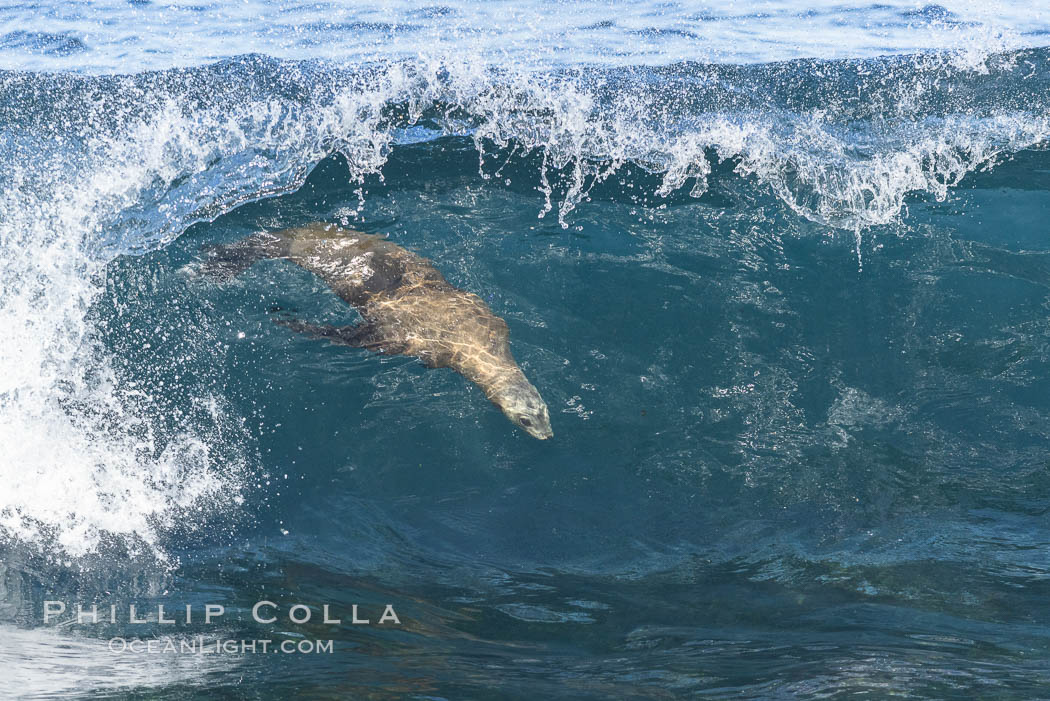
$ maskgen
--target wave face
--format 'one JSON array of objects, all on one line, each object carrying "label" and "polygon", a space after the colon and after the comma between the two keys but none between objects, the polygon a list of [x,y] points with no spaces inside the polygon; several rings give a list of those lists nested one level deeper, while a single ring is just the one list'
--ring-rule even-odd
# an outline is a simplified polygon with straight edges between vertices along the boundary
[{"label": "wave face", "polygon": [[[396,14],[288,5],[267,25],[254,20],[266,6],[170,8],[155,39],[83,30],[86,22],[131,20],[148,9],[140,3],[98,3],[97,17],[44,4],[44,20],[0,36],[0,55],[22,69],[0,73],[0,551],[0,623],[40,626],[33,614],[56,593],[164,603],[166,591],[199,598],[220,589],[241,600],[262,588],[292,597],[405,597],[424,634],[376,666],[354,661],[385,690],[463,696],[491,687],[535,696],[683,693],[814,696],[892,688],[937,695],[965,672],[973,688],[1039,689],[1046,646],[1045,587],[1045,452],[1050,440],[1045,219],[1050,121],[1050,49],[1032,48],[1047,20],[1014,8],[883,3],[856,10],[775,2],[756,15],[652,6],[556,5],[548,17],[529,5],[499,22],[484,21],[466,4],[400,6]],[[526,445],[471,386],[403,359],[356,354],[280,334],[268,319],[271,306],[344,324],[348,312],[310,278],[269,263],[223,289],[188,275],[202,245],[318,219],[388,234],[431,258],[453,283],[481,294],[511,326],[515,354],[549,401],[558,439],[552,446]],[[200,684],[246,682],[288,694],[342,673],[318,660],[299,670],[242,662],[201,666]],[[87,694],[111,687],[100,670],[91,680],[55,678],[48,694]],[[385,647],[382,633],[338,630],[341,645]],[[73,629],[101,671],[107,667],[90,628]],[[183,664],[169,682],[174,695],[198,673]],[[853,27],[850,39],[827,44],[827,27]],[[551,630],[527,662],[517,649]],[[537,49],[535,33],[558,25],[560,33]],[[857,631],[871,632],[870,649],[855,646]],[[203,20],[182,34],[186,12]],[[756,620],[745,602],[764,601]]]},{"label": "wave face", "polygon": [[[801,218],[855,232],[897,220],[909,194],[941,199],[968,174],[1027,148],[1042,148],[1048,133],[1048,53],[1033,50],[987,57],[980,65],[959,67],[954,56],[742,66],[679,64],[664,67],[511,73],[461,61],[398,62],[353,69],[251,56],[204,67],[112,78],[10,73],[0,79],[4,133],[4,280],[3,322],[11,332],[4,349],[5,436],[52,435],[45,452],[32,445],[9,461],[13,485],[2,508],[8,528],[28,536],[47,524],[73,550],[92,546],[100,531],[150,533],[149,519],[231,487],[214,471],[208,435],[222,444],[236,420],[221,413],[223,398],[204,387],[194,431],[160,436],[141,414],[158,399],[121,385],[97,343],[88,317],[106,264],[116,255],[145,253],[171,242],[193,222],[210,219],[243,203],[297,188],[315,163],[335,152],[343,155],[354,183],[379,174],[393,148],[456,134],[468,136],[478,154],[480,177],[498,180],[510,164],[532,163],[543,200],[536,215],[552,215],[566,229],[577,205],[610,186],[643,206],[706,194],[714,171],[771,192]],[[40,494],[34,478],[54,465],[69,466],[62,495]],[[131,514],[123,511],[121,492],[133,494]]]}]

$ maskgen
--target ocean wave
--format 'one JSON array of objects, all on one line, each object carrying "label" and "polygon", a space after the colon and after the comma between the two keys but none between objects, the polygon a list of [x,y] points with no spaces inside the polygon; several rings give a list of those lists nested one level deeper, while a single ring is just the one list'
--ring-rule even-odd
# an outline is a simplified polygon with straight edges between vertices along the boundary
[{"label": "ocean wave", "polygon": [[[195,220],[206,219],[246,201],[296,187],[318,161],[336,151],[347,158],[355,180],[380,173],[391,147],[448,135],[469,135],[479,152],[482,177],[495,160],[540,156],[540,176],[548,184],[541,216],[556,208],[561,224],[589,189],[631,163],[663,177],[653,196],[664,196],[687,185],[698,196],[713,165],[731,161],[741,176],[756,178],[802,217],[846,229],[888,223],[900,215],[905,195],[915,192],[942,197],[967,174],[1012,153],[1045,145],[1048,131],[1047,49],[981,56],[951,53],[861,61],[802,61],[756,66],[681,64],[659,68],[508,71],[470,60],[434,59],[342,67],[319,62],[286,62],[253,55],[200,68],[117,77],[9,73],[0,76],[0,126],[10,138],[2,159],[43,158],[56,169],[41,179],[15,168],[4,179],[29,180],[21,190],[39,191],[52,183],[92,173],[94,208],[128,232],[127,246],[166,242]],[[127,212],[155,208],[163,215],[138,228]],[[547,175],[566,185],[557,195]],[[58,144],[41,144],[49,136],[57,136]]]},{"label": "ocean wave", "polygon": [[[241,204],[295,189],[321,160],[337,152],[346,160],[349,181],[361,188],[369,178],[380,178],[392,149],[455,135],[474,147],[480,176],[494,187],[506,184],[508,163],[534,168],[538,217],[552,216],[568,228],[576,206],[613,181],[637,204],[657,206],[671,198],[702,195],[723,174],[764,190],[799,217],[861,236],[867,228],[900,220],[910,196],[943,199],[968,175],[1021,151],[1045,147],[1050,130],[1050,51],[1041,49],[977,56],[961,52],[876,60],[804,61],[754,66],[679,64],[662,68],[514,70],[463,57],[376,63],[350,67],[247,56],[203,67],[124,76],[0,73],[0,185],[0,274],[4,287],[0,318],[8,336],[0,350],[0,443],[9,447],[1,466],[0,529],[22,540],[41,540],[73,554],[91,551],[109,534],[127,534],[153,545],[173,513],[205,504],[236,504],[245,456],[228,454],[240,421],[218,396],[201,396],[198,410],[178,427],[164,425],[160,389],[126,386],[90,315],[110,263],[118,255],[143,253],[168,244],[195,222],[212,219]],[[49,437],[42,447],[26,444],[25,436]],[[51,476],[44,491],[39,476]]]},{"label": "ocean wave", "polygon": [[19,30],[0,35],[0,49],[16,49],[28,52],[63,57],[83,52],[88,50],[88,45],[80,38],[67,34],[55,34],[44,32],[32,32]]}]

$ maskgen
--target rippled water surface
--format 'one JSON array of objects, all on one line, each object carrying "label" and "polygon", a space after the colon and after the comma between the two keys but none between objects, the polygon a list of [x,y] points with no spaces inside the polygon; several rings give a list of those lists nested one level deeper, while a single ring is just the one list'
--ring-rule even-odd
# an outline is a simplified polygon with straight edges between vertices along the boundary
[{"label": "rippled water surface", "polygon": [[[473,3],[279,4],[31,3],[0,8],[0,283],[0,657],[6,694],[19,698],[884,698],[1042,698],[1050,686],[1050,153],[1049,14],[1025,3],[876,3]],[[452,284],[481,296],[509,325],[514,356],[548,403],[555,438],[538,442],[510,424],[477,387],[450,370],[316,341],[272,322],[290,316],[327,324],[353,324],[357,315],[318,279],[284,260],[263,261],[226,285],[195,274],[208,246],[319,220],[382,235],[430,259]],[[122,650],[113,639],[184,643],[199,640],[332,641],[332,652],[208,654]],[[253,622],[253,605],[272,601],[276,622]],[[99,607],[101,622],[76,621],[76,604]],[[298,603],[313,607],[310,623],[288,619]],[[207,603],[226,607],[218,621],[203,621]],[[400,623],[378,624],[389,603]]]}]

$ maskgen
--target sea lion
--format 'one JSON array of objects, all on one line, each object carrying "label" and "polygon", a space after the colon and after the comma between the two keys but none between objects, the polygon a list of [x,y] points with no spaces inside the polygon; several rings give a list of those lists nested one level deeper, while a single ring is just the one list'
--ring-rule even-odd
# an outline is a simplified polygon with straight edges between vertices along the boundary
[{"label": "sea lion", "polygon": [[511,421],[539,440],[553,437],[546,403],[521,370],[509,350],[509,327],[476,295],[452,286],[430,262],[382,237],[322,223],[317,223],[270,233],[258,233],[228,245],[210,246],[201,273],[213,278],[230,279],[263,259],[287,259],[319,277],[341,298],[359,311],[365,323],[341,327],[315,325],[297,320],[277,319],[277,323],[299,332],[358,348],[364,348],[385,354],[416,356],[429,368],[450,367],[480,387]]}]

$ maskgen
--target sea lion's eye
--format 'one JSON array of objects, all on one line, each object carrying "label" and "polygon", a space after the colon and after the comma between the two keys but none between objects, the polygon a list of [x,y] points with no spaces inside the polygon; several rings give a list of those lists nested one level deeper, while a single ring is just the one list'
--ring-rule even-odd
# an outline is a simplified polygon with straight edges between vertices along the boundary
[{"label": "sea lion's eye", "polygon": [[522,426],[528,428],[532,426],[532,422],[527,418],[522,418],[521,417],[520,422]]}]

